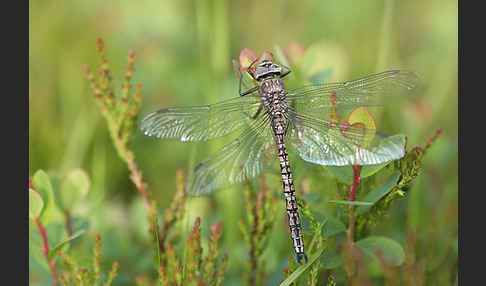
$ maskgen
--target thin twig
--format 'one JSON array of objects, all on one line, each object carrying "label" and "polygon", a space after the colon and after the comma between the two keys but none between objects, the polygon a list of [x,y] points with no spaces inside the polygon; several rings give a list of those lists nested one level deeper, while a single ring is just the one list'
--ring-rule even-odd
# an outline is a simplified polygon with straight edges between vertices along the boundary
[{"label": "thin twig", "polygon": [[[354,266],[357,262],[354,258],[354,234],[355,230],[356,218],[354,211],[354,206],[349,204],[348,210],[349,208],[348,225],[347,235],[348,243],[348,253],[350,256],[350,261],[353,265],[352,264],[351,269],[347,274],[349,283],[352,283],[356,268]],[[355,201],[356,197],[356,193],[361,180],[359,175],[360,167],[359,165],[354,165],[353,168],[354,177],[353,178],[353,184],[350,186],[350,190],[348,200],[351,201]]]},{"label": "thin twig", "polygon": [[[356,195],[357,190],[360,183],[361,179],[359,175],[360,167],[359,165],[355,165],[353,166],[353,170],[354,176],[353,185],[350,186],[349,198],[347,199],[350,201],[355,201]],[[348,229],[347,234],[348,240],[350,243],[354,242],[354,234],[355,224],[356,220],[354,212],[354,207],[355,206],[351,205],[349,206]]]},{"label": "thin twig", "polygon": [[36,218],[35,221],[39,230],[41,236],[43,241],[43,247],[41,250],[45,257],[50,268],[51,273],[54,283],[55,286],[59,285],[58,284],[58,279],[56,269],[55,261],[51,260],[49,257],[49,250],[46,231],[45,229],[38,218]]},{"label": "thin twig", "polygon": [[252,286],[256,285],[257,263],[256,245],[255,245],[257,237],[258,226],[259,224],[257,212],[257,208],[255,205],[252,210],[253,214],[254,222],[252,229],[250,241],[250,247],[249,251],[250,261],[250,276],[248,282],[249,285]]}]

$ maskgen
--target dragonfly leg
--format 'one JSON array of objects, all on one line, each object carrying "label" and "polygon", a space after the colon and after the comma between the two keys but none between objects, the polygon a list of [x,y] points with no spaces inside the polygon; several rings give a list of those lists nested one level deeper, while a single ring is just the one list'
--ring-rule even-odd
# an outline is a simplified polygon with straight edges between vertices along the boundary
[{"label": "dragonfly leg", "polygon": [[251,68],[255,62],[257,62],[259,58],[257,57],[250,65],[248,68],[247,72],[251,75],[254,80],[256,80],[256,79],[252,71],[251,72]]},{"label": "dragonfly leg", "polygon": [[258,86],[256,86],[244,92],[241,92],[241,79],[240,82],[240,86],[239,90],[240,88],[239,92],[240,96],[244,96],[248,94],[250,94],[258,90]]},{"label": "dragonfly leg", "polygon": [[291,70],[288,70],[288,71],[280,75],[280,78],[284,78],[286,76],[290,73],[291,73]]},{"label": "dragonfly leg", "polygon": [[[242,80],[244,75],[243,76],[241,69],[240,71],[239,90],[239,92],[240,96],[244,96],[248,94],[252,93],[258,90],[258,87],[256,86],[244,92],[241,91]],[[256,81],[255,77],[252,71],[251,72],[251,68],[253,65],[258,59],[258,58],[254,60],[247,69],[248,74]]]},{"label": "dragonfly leg", "polygon": [[291,73],[291,69],[288,67],[284,65],[277,61],[273,61],[277,64],[283,67],[287,70],[286,72],[280,75],[280,78],[284,78],[286,76]]}]

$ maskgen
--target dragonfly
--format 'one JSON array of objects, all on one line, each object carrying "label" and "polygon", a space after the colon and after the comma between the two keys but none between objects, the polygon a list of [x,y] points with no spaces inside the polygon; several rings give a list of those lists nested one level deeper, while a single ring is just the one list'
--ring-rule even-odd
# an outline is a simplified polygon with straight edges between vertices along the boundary
[{"label": "dragonfly", "polygon": [[405,153],[402,141],[398,141],[394,137],[365,127],[361,124],[346,124],[330,119],[329,115],[336,112],[348,112],[358,107],[374,108],[383,106],[383,99],[396,98],[409,93],[416,87],[419,81],[417,76],[412,72],[401,70],[391,70],[348,81],[332,83],[315,83],[287,90],[282,80],[291,73],[291,69],[272,59],[255,58],[248,67],[240,69],[239,84],[239,96],[213,104],[200,106],[164,108],[148,114],[141,122],[140,127],[145,135],[163,139],[175,139],[185,142],[204,141],[236,133],[237,137],[196,165],[185,187],[185,192],[195,196],[205,195],[221,189],[253,179],[261,173],[270,158],[278,159],[286,208],[287,220],[291,239],[298,263],[308,260],[305,252],[301,222],[299,215],[294,182],[288,155],[290,150],[304,160],[316,164],[330,166],[363,165],[379,164],[402,158]]}]

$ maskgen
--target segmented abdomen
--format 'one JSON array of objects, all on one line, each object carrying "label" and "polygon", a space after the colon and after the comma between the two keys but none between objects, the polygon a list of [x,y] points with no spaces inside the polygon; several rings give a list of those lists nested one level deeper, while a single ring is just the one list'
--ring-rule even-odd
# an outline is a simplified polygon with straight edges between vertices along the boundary
[{"label": "segmented abdomen", "polygon": [[307,263],[307,257],[304,251],[304,244],[302,235],[302,231],[295,194],[295,189],[289,162],[288,155],[284,141],[285,123],[280,121],[279,118],[274,121],[274,131],[280,166],[283,185],[283,191],[285,196],[287,217],[292,239],[298,262],[301,263],[303,257]]}]

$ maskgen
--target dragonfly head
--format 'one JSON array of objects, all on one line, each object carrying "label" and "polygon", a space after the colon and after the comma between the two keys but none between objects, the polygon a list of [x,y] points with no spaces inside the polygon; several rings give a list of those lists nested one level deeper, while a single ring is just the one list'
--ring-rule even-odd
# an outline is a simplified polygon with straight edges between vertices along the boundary
[{"label": "dragonfly head", "polygon": [[260,62],[256,69],[254,73],[255,80],[259,81],[270,76],[277,76],[281,75],[282,71],[282,67],[274,63],[270,60],[262,60],[264,61]]}]

